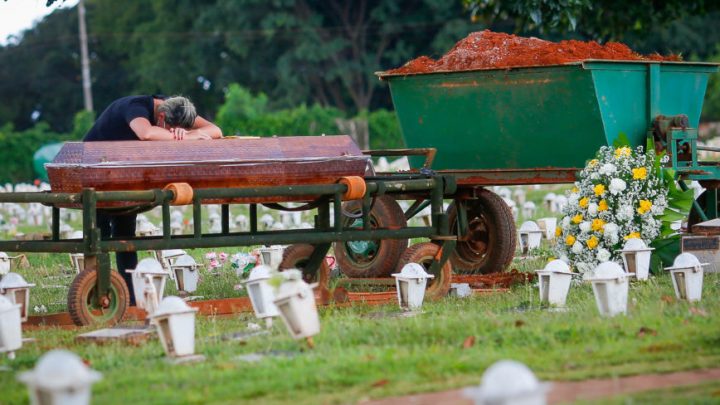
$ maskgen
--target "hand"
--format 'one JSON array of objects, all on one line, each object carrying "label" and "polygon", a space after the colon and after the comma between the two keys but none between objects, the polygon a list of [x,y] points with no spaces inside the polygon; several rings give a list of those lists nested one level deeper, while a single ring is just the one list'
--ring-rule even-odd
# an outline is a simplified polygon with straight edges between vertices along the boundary
[{"label": "hand", "polygon": [[181,140],[185,139],[188,133],[187,129],[181,128],[170,128],[170,131],[173,136],[174,140]]},{"label": "hand", "polygon": [[211,140],[212,138],[210,135],[205,133],[206,132],[195,130],[191,130],[186,132],[185,139],[190,140]]}]

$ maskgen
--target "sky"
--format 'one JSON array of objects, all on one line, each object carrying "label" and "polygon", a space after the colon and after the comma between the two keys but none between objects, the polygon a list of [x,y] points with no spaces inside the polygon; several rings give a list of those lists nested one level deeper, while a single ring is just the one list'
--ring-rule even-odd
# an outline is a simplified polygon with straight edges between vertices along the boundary
[{"label": "sky", "polygon": [[8,44],[7,37],[10,35],[18,34],[22,31],[31,27],[46,15],[59,8],[74,7],[78,2],[78,0],[58,0],[50,7],[46,7],[46,0],[0,0],[0,46]]}]

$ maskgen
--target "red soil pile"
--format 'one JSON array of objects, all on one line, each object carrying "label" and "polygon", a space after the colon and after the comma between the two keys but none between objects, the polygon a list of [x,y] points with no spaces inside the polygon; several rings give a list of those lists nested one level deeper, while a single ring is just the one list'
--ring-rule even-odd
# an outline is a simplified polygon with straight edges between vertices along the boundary
[{"label": "red soil pile", "polygon": [[472,33],[460,41],[447,53],[441,58],[437,60],[424,56],[412,60],[401,67],[387,71],[388,74],[428,73],[439,71],[455,71],[481,69],[491,69],[524,66],[537,66],[554,65],[593,59],[639,61],[637,60],[676,61],[681,60],[676,54],[665,57],[658,54],[648,55],[640,55],[622,43],[612,42],[602,45],[593,41],[568,40],[557,43],[534,38],[528,38],[486,30]]}]

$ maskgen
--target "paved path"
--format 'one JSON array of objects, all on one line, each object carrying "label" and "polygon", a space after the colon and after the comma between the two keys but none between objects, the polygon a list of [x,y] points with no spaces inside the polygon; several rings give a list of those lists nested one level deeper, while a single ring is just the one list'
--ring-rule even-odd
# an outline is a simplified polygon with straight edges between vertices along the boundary
[{"label": "paved path", "polygon": [[[553,382],[548,397],[548,404],[568,403],[578,400],[592,400],[645,391],[688,385],[693,385],[714,380],[720,380],[720,367],[711,369],[695,370],[662,374],[650,374],[608,379],[596,379],[568,382],[561,381]],[[380,400],[363,402],[363,405],[392,405],[396,404],[423,405],[472,405],[473,401],[464,397],[463,389],[449,391],[390,398]]]}]

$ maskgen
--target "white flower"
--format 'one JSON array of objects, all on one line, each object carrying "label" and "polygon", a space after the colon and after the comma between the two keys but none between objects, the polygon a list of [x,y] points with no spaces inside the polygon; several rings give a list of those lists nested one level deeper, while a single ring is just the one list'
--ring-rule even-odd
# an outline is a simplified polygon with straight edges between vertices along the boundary
[{"label": "white flower", "polygon": [[591,228],[591,223],[588,221],[584,221],[579,224],[579,227],[582,232],[589,232]]},{"label": "white flower", "polygon": [[626,189],[626,183],[624,180],[617,178],[613,178],[610,183],[609,189],[610,189],[611,194],[616,195]]},{"label": "white flower", "polygon": [[580,273],[583,274],[589,273],[592,269],[592,267],[590,264],[583,262],[578,262],[576,265],[577,268]]},{"label": "white flower", "polygon": [[611,256],[611,253],[606,249],[602,248],[600,249],[599,249],[596,256],[598,261],[603,262],[610,260]]},{"label": "white flower", "polygon": [[[667,206],[667,191],[652,166],[654,159],[654,151],[650,149],[646,155],[639,154],[639,148],[632,149],[632,154],[624,155],[619,159],[615,159],[615,148],[602,146],[595,160],[581,171],[574,192],[565,193],[569,198],[568,205],[562,210],[563,218],[560,222],[564,235],[573,235],[577,238],[572,245],[561,243],[556,244],[557,256],[567,258],[569,264],[582,273],[591,273],[596,265],[605,261],[619,260],[619,255],[616,251],[623,242],[623,237],[634,232],[639,232],[648,243],[659,235],[661,224],[657,217],[662,214]],[[595,218],[605,222],[603,231],[595,234],[598,239],[597,247],[590,249],[587,245],[587,239],[592,232],[592,222]],[[641,200],[651,201],[652,207],[649,214],[641,215],[636,211]],[[633,180],[633,169],[644,166],[647,170],[647,178],[642,181]],[[607,188],[601,196],[597,196],[596,184],[604,184]],[[580,223],[576,224],[572,219],[581,215]],[[599,199],[603,200],[603,212],[599,207],[600,203]],[[579,202],[582,198],[584,207],[580,207]]]},{"label": "white flower", "polygon": [[607,176],[609,176],[615,173],[617,169],[615,165],[611,163],[607,163],[603,165],[602,165],[599,171],[600,174]]},{"label": "white flower", "polygon": [[618,210],[616,215],[618,220],[625,222],[628,221],[632,220],[634,216],[634,211],[632,206],[627,204],[623,204]]}]

